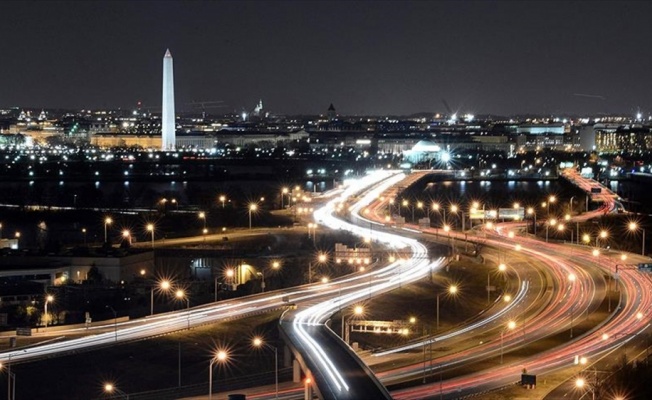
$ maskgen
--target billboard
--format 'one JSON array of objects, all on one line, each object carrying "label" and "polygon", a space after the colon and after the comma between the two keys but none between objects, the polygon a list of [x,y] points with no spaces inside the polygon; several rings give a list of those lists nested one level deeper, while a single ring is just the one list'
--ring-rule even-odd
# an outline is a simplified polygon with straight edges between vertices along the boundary
[{"label": "billboard", "polygon": [[497,219],[498,214],[498,210],[488,210],[476,209],[472,209],[468,217],[472,220],[476,220],[480,219],[482,220],[493,219]]},{"label": "billboard", "polygon": [[498,219],[505,219],[520,220],[524,219],[525,215],[525,210],[523,206],[518,208],[499,208],[498,213]]}]

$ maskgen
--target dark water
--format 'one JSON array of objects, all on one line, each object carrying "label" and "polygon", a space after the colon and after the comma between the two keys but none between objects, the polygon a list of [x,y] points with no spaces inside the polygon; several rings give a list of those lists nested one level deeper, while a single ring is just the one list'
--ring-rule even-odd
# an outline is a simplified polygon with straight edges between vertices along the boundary
[{"label": "dark water", "polygon": [[608,183],[608,187],[624,199],[624,204],[627,210],[630,211],[645,214],[652,214],[652,182],[648,183],[625,180],[619,181],[611,181]]},{"label": "dark water", "polygon": [[486,209],[501,208],[508,208],[513,206],[516,202],[520,203],[521,207],[540,206],[543,201],[554,195],[556,200],[552,207],[564,212],[568,209],[572,198],[574,210],[585,205],[585,194],[563,180],[547,181],[517,181],[513,180],[477,181],[439,181],[424,179],[404,193],[407,197],[416,201],[435,202],[442,204],[466,204],[476,201],[484,205]]}]

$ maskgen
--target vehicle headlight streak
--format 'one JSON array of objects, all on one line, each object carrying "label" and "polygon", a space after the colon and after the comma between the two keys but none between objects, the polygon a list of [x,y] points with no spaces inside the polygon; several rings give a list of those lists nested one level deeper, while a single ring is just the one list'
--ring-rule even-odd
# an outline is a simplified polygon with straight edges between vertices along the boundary
[{"label": "vehicle headlight streak", "polygon": [[352,214],[374,201],[380,193],[403,179],[405,175],[392,172],[383,171],[366,176],[343,192],[341,196],[330,201],[323,207],[314,212],[315,219],[329,228],[346,230],[356,235],[370,237],[371,241],[384,243],[394,248],[400,249],[409,248],[411,253],[411,259],[396,261],[379,270],[334,280],[327,285],[332,287],[357,280],[361,284],[346,287],[346,292],[333,299],[319,303],[296,314],[293,322],[293,328],[320,365],[320,369],[333,383],[340,390],[349,390],[349,386],[334,363],[305,328],[311,326],[322,324],[334,313],[340,309],[370,296],[394,289],[403,283],[407,283],[423,278],[435,267],[441,266],[443,259],[432,262],[428,259],[427,248],[416,240],[381,231],[372,231],[343,221],[333,216],[338,204],[344,201],[350,196],[382,181],[383,182],[365,194],[352,208]]}]

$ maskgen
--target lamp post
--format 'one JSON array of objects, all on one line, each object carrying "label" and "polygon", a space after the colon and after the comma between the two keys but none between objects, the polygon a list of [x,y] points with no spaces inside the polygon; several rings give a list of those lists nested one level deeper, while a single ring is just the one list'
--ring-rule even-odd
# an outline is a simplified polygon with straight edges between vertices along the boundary
[{"label": "lamp post", "polygon": [[151,288],[150,311],[150,315],[154,315],[154,292],[156,288],[160,291],[166,291],[166,292],[170,289],[172,285],[170,281],[168,280],[163,280],[159,282],[158,286],[154,286]]},{"label": "lamp post", "polygon": [[252,229],[252,212],[257,210],[257,205],[255,204],[250,204],[249,209],[249,229]]},{"label": "lamp post", "polygon": [[507,324],[507,326],[502,330],[501,331],[501,341],[500,352],[501,350],[500,357],[500,363],[503,364],[503,348],[504,334],[506,330],[511,330],[515,329],[516,325],[515,321],[510,320]]},{"label": "lamp post", "polygon": [[[572,303],[569,309],[570,319],[570,338],[573,338],[573,305]],[[575,275],[571,273],[568,277],[570,284],[572,284],[575,282],[576,278],[576,276]]]},{"label": "lamp post", "polygon": [[603,240],[607,238],[608,236],[608,232],[605,230],[601,230],[599,234],[599,235],[596,236],[596,247],[598,247],[598,239],[603,239]]},{"label": "lamp post", "polygon": [[130,232],[129,230],[123,230],[122,235],[124,240],[127,240],[129,245],[131,245],[132,244]]},{"label": "lamp post", "polygon": [[48,303],[53,302],[54,300],[54,296],[52,295],[47,295],[45,296],[44,309],[44,327],[47,328],[48,322]]},{"label": "lamp post", "polygon": [[284,197],[289,193],[289,189],[287,187],[283,187],[281,193],[281,209],[284,209]]},{"label": "lamp post", "polygon": [[547,213],[548,217],[549,215],[550,204],[555,202],[556,201],[556,197],[553,195],[551,195],[548,200],[547,205]]},{"label": "lamp post", "polygon": [[308,224],[308,236],[310,239],[311,235],[311,229],[312,231],[313,246],[317,245],[316,244],[316,232],[317,224],[312,222]]},{"label": "lamp post", "polygon": [[206,213],[204,211],[200,211],[202,212],[199,212],[198,217],[199,219],[203,220],[203,229],[205,232],[206,228]]},{"label": "lamp post", "polygon": [[[642,228],[642,238],[641,255],[645,256],[645,230],[646,229]],[[635,222],[630,222],[628,225],[630,231],[631,231],[635,232],[638,228],[638,224]]]},{"label": "lamp post", "polygon": [[591,387],[585,379],[580,377],[575,382],[575,384],[578,389],[582,389],[585,387],[591,392],[592,396],[592,400],[595,400],[595,389]]},{"label": "lamp post", "polygon": [[[178,289],[175,293],[176,298],[180,300],[185,300],[187,305],[187,311],[188,309],[189,310],[190,303],[189,298],[183,289]],[[190,312],[188,311],[187,313],[187,326],[189,330],[190,328]]]},{"label": "lamp post", "polygon": [[350,335],[348,326],[349,322],[352,318],[356,316],[361,316],[364,312],[364,308],[360,305],[354,306],[353,312],[347,320],[345,313],[342,311],[342,334],[341,336],[345,343],[349,344],[349,335]]},{"label": "lamp post", "polygon": [[450,212],[456,215],[457,217],[458,207],[458,206],[454,204],[451,204],[450,208]]},{"label": "lamp post", "polygon": [[115,309],[112,306],[108,305],[105,307],[108,308],[113,312],[114,318],[114,325],[115,341],[117,342],[118,335],[117,334],[117,313]]},{"label": "lamp post", "polygon": [[[436,299],[436,330],[439,331],[439,323],[440,319],[439,315],[440,306],[439,308],[440,302],[440,297],[441,293],[438,292]],[[450,285],[448,289],[448,293],[452,295],[455,295],[458,291],[458,289],[456,285]]]},{"label": "lamp post", "polygon": [[218,363],[223,363],[227,361],[228,359],[228,355],[225,351],[221,350],[219,350],[211,360],[209,366],[209,397],[208,395],[209,400],[212,400],[213,375],[212,373],[214,364]]},{"label": "lamp post", "polygon": [[[10,400],[15,399],[15,385],[16,383],[15,378],[15,373],[11,373],[11,358],[14,354],[8,354],[8,360],[6,364],[8,381],[7,384],[7,399]],[[2,369],[5,365],[0,364],[0,369]]]},{"label": "lamp post", "polygon": [[275,363],[275,398],[278,399],[278,394],[279,390],[278,385],[278,347],[270,345],[266,343],[259,337],[255,337],[252,341],[253,346],[257,348],[268,347],[274,351]]},{"label": "lamp post", "polygon": [[533,207],[529,207],[526,214],[534,216],[533,217],[534,235],[536,236],[537,225],[536,222],[536,212],[534,208]]},{"label": "lamp post", "polygon": [[112,384],[107,382],[104,386],[104,390],[107,394],[111,394],[116,393],[123,397],[127,400],[129,400],[129,395],[123,391],[119,389]]},{"label": "lamp post", "polygon": [[113,221],[111,217],[107,217],[104,221],[104,231],[105,235],[104,239],[105,243],[108,242],[108,225],[112,224]]},{"label": "lamp post", "polygon": [[225,207],[226,197],[225,195],[221,195],[219,196],[219,200],[222,204],[222,208],[224,209]]},{"label": "lamp post", "polygon": [[154,248],[154,243],[155,233],[154,224],[150,223],[146,225],[146,228],[148,232],[151,232],[151,247]]}]

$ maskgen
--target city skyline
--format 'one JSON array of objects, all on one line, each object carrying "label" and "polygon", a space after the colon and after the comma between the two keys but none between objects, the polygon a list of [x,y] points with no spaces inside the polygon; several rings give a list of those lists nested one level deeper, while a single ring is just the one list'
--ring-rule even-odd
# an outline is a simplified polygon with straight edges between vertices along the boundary
[{"label": "city skyline", "polygon": [[652,110],[647,94],[652,88],[645,76],[649,57],[643,50],[651,29],[643,20],[652,7],[648,3],[468,2],[404,3],[328,2],[297,3],[293,2],[155,3],[2,3],[3,14],[14,16],[0,28],[2,51],[9,61],[0,65],[0,107],[87,108],[134,108],[138,101],[152,109],[160,108],[160,55],[169,47],[177,60],[176,92],[179,111],[194,101],[223,101],[224,106],[214,112],[237,112],[252,108],[262,98],[267,109],[280,114],[321,114],[332,102],[343,115],[408,115],[421,112],[446,112],[445,101],[454,112],[481,114],[633,114]]}]

